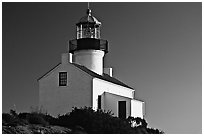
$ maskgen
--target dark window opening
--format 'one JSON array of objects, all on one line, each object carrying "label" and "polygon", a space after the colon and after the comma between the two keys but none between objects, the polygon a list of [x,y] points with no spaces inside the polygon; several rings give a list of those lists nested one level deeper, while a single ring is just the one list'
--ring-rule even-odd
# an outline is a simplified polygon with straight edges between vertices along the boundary
[{"label": "dark window opening", "polygon": [[59,72],[59,86],[67,86],[67,72]]},{"label": "dark window opening", "polygon": [[99,95],[98,98],[98,109],[101,109],[101,95]]}]

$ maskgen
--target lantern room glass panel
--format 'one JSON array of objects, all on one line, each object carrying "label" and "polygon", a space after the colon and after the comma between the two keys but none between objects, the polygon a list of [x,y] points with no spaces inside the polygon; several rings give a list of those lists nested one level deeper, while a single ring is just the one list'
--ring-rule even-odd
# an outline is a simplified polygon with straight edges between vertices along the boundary
[{"label": "lantern room glass panel", "polygon": [[91,24],[79,24],[81,25],[77,26],[77,39],[86,38],[91,38],[100,39],[100,29],[99,25]]}]

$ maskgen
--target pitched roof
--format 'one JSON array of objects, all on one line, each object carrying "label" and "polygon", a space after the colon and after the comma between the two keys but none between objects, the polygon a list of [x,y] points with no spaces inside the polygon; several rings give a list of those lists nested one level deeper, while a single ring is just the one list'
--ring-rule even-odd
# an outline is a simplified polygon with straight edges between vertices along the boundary
[{"label": "pitched roof", "polygon": [[62,63],[59,63],[51,69],[43,75],[36,80],[38,81],[49,73],[60,65]]},{"label": "pitched roof", "polygon": [[126,87],[132,89],[134,88],[130,87],[122,82],[118,80],[117,79],[112,77],[107,74],[103,73],[103,75],[100,75],[90,70],[84,66],[76,64],[77,63],[70,63],[72,64],[78,68],[85,72],[93,77],[94,77],[107,81],[115,84],[120,85],[124,87]]},{"label": "pitched roof", "polygon": [[[113,83],[121,86],[129,88],[134,90],[133,88],[125,84],[117,79],[112,77],[107,74],[103,73],[103,75],[100,75],[90,70],[84,66],[76,64],[77,63],[69,63],[71,64],[85,72],[91,76],[97,78]],[[36,80],[38,81],[52,71],[60,65],[62,63],[58,63],[56,66],[47,72],[39,78]]]}]

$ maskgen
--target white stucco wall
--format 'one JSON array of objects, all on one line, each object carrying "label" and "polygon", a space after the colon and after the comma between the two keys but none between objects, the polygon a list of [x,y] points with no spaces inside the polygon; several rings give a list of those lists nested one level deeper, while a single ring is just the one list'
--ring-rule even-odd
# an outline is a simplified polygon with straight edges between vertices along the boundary
[{"label": "white stucco wall", "polygon": [[138,117],[143,118],[144,112],[144,102],[137,100],[131,100],[131,116],[134,117]]},{"label": "white stucco wall", "polygon": [[117,95],[106,92],[104,92],[104,104],[105,102],[104,110],[108,111],[109,110],[113,111],[111,112],[114,113],[114,116],[118,116],[118,101],[126,101],[126,118],[131,115],[130,114],[131,109],[130,111],[131,106],[130,103],[131,99],[129,98]]},{"label": "white stucco wall", "polygon": [[[63,114],[71,111],[73,107],[77,107],[92,106],[92,77],[86,73],[69,63],[65,64],[61,64],[56,68],[49,73],[44,77],[39,80],[39,107],[43,107],[49,114],[56,116],[59,114]],[[66,72],[64,71],[68,72],[68,86],[59,86],[58,83],[58,73],[61,72]]]},{"label": "white stucco wall", "polygon": [[[118,85],[96,78],[93,78],[93,99],[92,103],[93,105],[93,109],[95,109],[95,111],[98,107],[97,103],[98,101],[98,95],[102,95],[105,92],[115,94],[117,95],[126,97],[132,99],[134,96],[134,90]],[[114,109],[118,106],[116,105],[114,106],[110,105],[109,108],[113,107],[114,110],[112,110],[117,116],[117,110]],[[104,108],[108,109],[106,107],[106,106],[106,102]]]}]

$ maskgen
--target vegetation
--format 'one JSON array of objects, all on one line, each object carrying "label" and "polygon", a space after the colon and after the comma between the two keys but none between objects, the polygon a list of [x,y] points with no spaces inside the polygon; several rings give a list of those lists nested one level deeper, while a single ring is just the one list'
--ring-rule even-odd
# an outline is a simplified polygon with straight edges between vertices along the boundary
[{"label": "vegetation", "polygon": [[[10,113],[3,113],[2,118],[3,127],[6,126],[15,127],[19,126],[40,125],[45,127],[52,126],[57,126],[69,129],[70,131],[67,130],[62,132],[73,133],[79,133],[100,134],[160,134],[164,133],[164,132],[157,129],[149,128],[147,127],[148,125],[145,119],[130,117],[126,119],[121,119],[117,117],[112,116],[112,113],[109,111],[104,111],[100,110],[96,111],[89,107],[84,107],[86,108],[73,108],[72,112],[68,113],[64,115],[60,115],[56,118],[51,116],[46,113],[37,112],[25,113],[21,113],[17,114],[14,110],[11,110]],[[47,130],[47,133],[56,133],[59,131],[52,132],[48,132]],[[8,133],[7,131],[3,129],[3,133]]]}]

